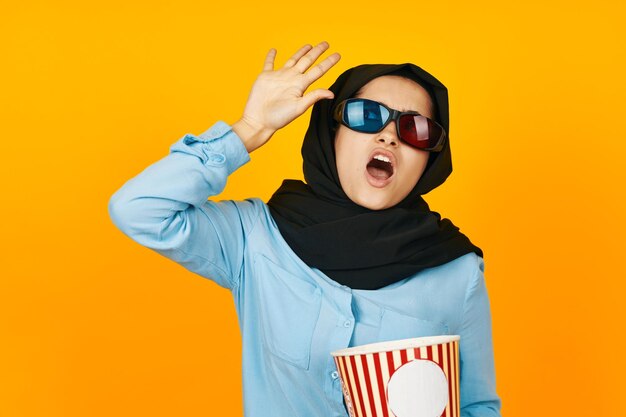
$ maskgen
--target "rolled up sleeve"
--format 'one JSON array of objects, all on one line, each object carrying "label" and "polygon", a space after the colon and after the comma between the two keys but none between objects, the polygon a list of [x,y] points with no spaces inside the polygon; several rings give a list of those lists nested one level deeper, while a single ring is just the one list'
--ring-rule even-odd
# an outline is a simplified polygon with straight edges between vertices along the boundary
[{"label": "rolled up sleeve", "polygon": [[122,232],[135,241],[177,262],[193,272],[213,280],[223,287],[231,288],[235,285],[243,259],[243,252],[246,228],[250,215],[244,208],[254,209],[252,202],[208,201],[208,197],[220,194],[225,187],[228,176],[251,159],[244,145],[228,124],[220,120],[204,133],[198,136],[187,134],[171,146],[169,155],[157,161],[129,180],[111,196],[108,206],[109,215],[113,222]]}]

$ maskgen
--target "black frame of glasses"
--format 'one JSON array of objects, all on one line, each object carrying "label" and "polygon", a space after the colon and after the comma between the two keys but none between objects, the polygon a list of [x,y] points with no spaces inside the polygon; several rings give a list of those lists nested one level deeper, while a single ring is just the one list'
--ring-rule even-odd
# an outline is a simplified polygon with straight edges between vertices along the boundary
[{"label": "black frame of glasses", "polygon": [[[382,103],[369,99],[356,97],[358,98],[348,98],[339,103],[335,109],[333,116],[334,120],[342,124],[352,130],[362,133],[377,133],[381,131],[392,121],[396,121],[396,130],[398,137],[411,146],[421,150],[432,152],[438,152],[442,150],[447,136],[446,130],[437,122],[415,111],[409,111],[403,112],[393,109]],[[349,126],[343,118],[343,111],[347,103],[352,102],[353,101],[366,101],[375,103],[383,107],[389,111],[390,116],[386,122],[382,125],[380,129],[375,132],[366,132],[355,129]],[[441,128],[442,134],[434,147],[430,148],[418,148],[401,138],[400,127],[398,121],[402,115],[418,115],[426,119]]]}]

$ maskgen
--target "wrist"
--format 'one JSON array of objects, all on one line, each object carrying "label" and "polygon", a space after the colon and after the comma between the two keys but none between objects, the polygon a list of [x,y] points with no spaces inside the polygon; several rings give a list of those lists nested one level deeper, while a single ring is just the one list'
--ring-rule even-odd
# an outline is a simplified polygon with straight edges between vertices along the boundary
[{"label": "wrist", "polygon": [[275,132],[274,130],[261,127],[256,124],[244,116],[231,125],[233,130],[241,140],[249,153],[250,153],[261,146],[268,141]]}]

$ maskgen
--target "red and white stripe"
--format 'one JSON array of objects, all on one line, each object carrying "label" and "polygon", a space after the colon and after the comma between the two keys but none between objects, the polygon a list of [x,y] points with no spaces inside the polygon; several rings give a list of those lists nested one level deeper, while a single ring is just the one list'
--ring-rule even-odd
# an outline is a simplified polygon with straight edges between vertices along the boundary
[{"label": "red and white stripe", "polygon": [[340,375],[344,396],[351,417],[396,417],[388,406],[387,397],[387,384],[394,372],[403,365],[413,360],[429,360],[437,364],[443,371],[448,382],[449,399],[445,409],[440,417],[460,417],[460,408],[459,377],[458,373],[459,365],[459,340],[431,346],[357,355],[333,357]]}]

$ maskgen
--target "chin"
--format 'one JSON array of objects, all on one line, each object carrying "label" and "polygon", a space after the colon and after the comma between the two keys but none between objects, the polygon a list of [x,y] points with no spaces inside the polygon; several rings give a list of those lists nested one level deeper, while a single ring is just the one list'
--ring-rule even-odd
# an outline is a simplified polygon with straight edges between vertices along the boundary
[{"label": "chin", "polygon": [[382,210],[391,207],[396,204],[396,203],[387,199],[381,200],[383,199],[364,199],[359,198],[355,199],[352,199],[355,203],[363,207],[367,208],[371,210]]}]

